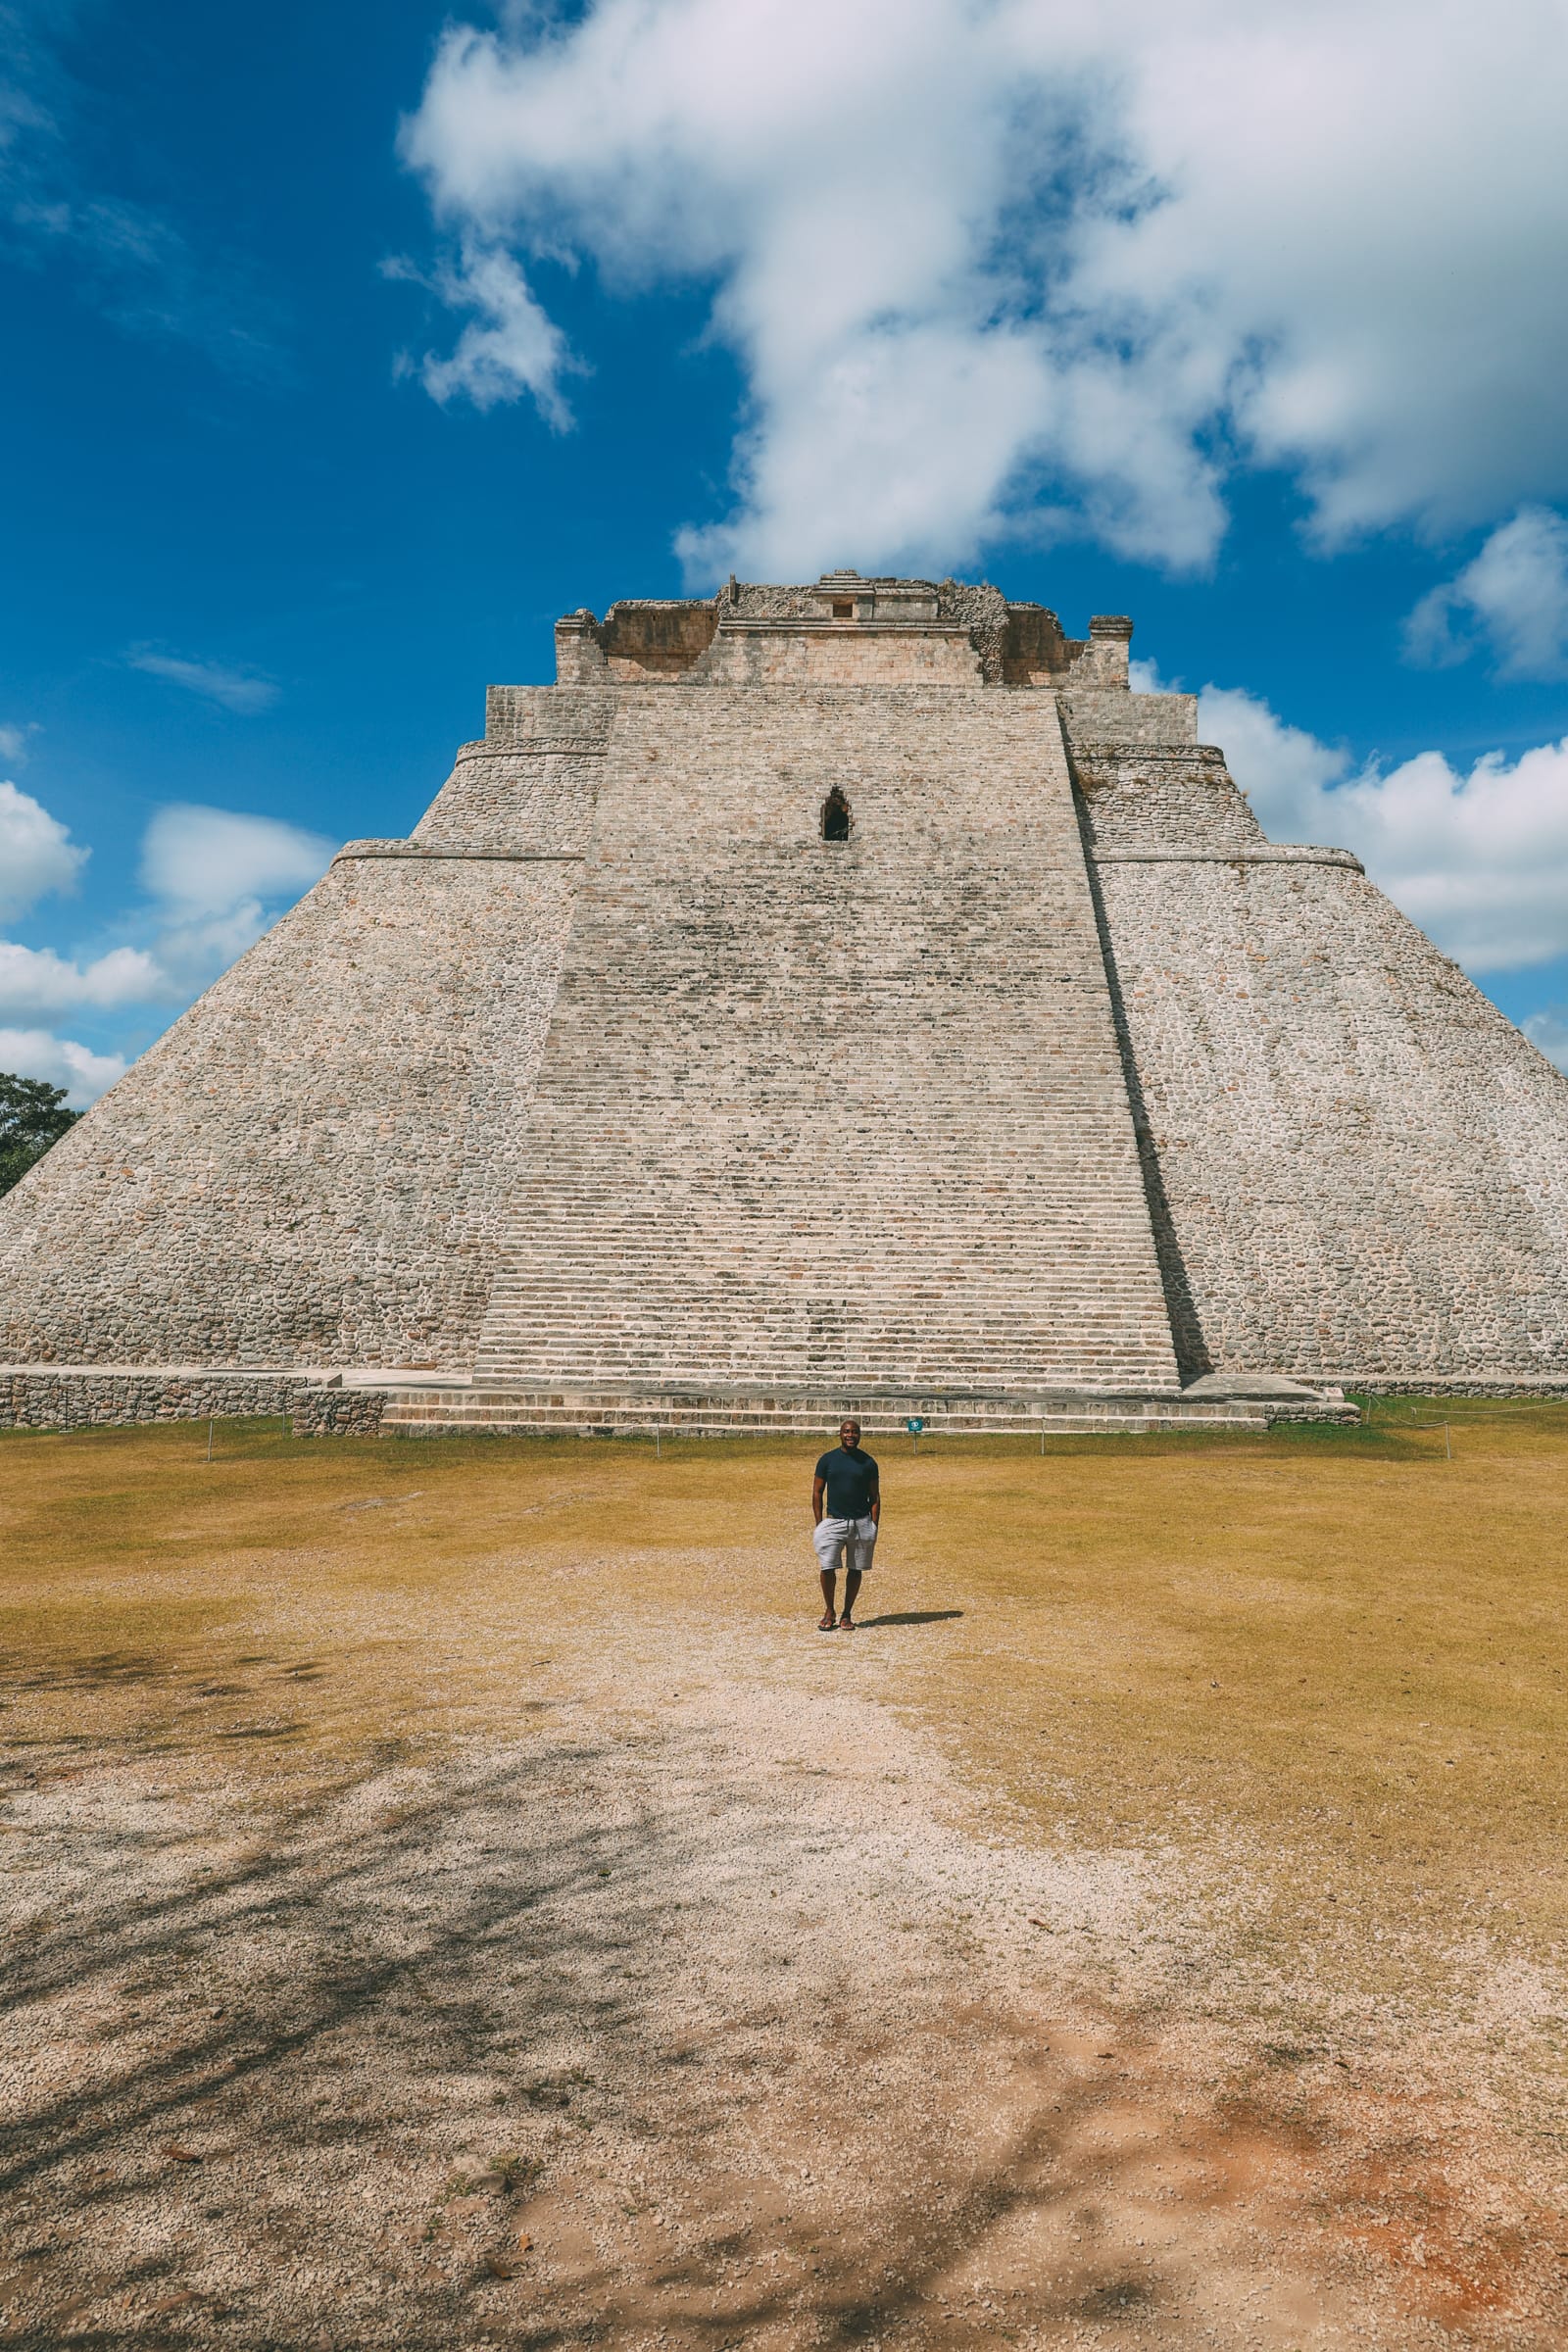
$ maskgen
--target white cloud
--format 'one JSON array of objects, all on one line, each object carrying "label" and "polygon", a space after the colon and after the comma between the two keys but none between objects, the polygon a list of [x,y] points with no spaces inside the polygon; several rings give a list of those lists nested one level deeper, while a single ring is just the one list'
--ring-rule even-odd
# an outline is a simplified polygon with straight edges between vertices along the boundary
[{"label": "white cloud", "polygon": [[1524,1033],[1557,1068],[1568,1072],[1568,1007],[1555,1005],[1545,1007],[1524,1019],[1520,1025]]},{"label": "white cloud", "polygon": [[333,841],[278,819],[189,805],[171,805],[155,812],[142,844],[142,881],[151,895],[165,902],[186,926],[207,917],[250,919],[244,903],[296,897],[321,876],[337,846]]},{"label": "white cloud", "polygon": [[249,897],[220,911],[192,920],[168,922],[160,929],[157,939],[158,959],[181,994],[196,995],[218,974],[227,969],[270,927],[275,916],[258,898]]},{"label": "white cloud", "polygon": [[1349,755],[1278,718],[1265,701],[1243,690],[1221,689],[1209,684],[1200,695],[1198,717],[1200,739],[1224,749],[1232,775],[1250,800],[1256,815],[1273,840],[1284,841],[1325,838],[1305,833],[1301,828],[1326,819],[1327,793],[1346,779],[1352,765]]},{"label": "white cloud", "polygon": [[1568,741],[1532,748],[1510,763],[1501,754],[1488,754],[1463,774],[1438,752],[1425,752],[1386,771],[1373,762],[1357,771],[1348,754],[1278,719],[1267,704],[1242,691],[1207,687],[1200,699],[1200,734],[1225,748],[1231,769],[1271,839],[1348,847],[1359,856],[1370,874],[1416,923],[1472,972],[1516,969],[1568,954]]},{"label": "white cloud", "polygon": [[552,414],[564,355],[523,267],[589,258],[612,288],[661,284],[710,290],[712,330],[740,359],[750,398],[734,458],[736,511],[680,536],[695,575],[736,566],[800,576],[826,562],[927,566],[965,562],[988,538],[1087,528],[1121,552],[1183,565],[1206,562],[1222,529],[1225,474],[1249,463],[1294,471],[1327,538],[1400,519],[1446,529],[1568,492],[1568,307],[1544,299],[1568,226],[1559,121],[1568,20],[1554,0],[1502,0],[1484,13],[1451,0],[1133,0],[1100,12],[1061,0],[591,0],[576,18],[534,6],[508,12],[502,31],[448,27],[402,147],[464,259],[447,273],[447,298],[480,314],[424,378],[439,399],[533,397]]},{"label": "white cloud", "polygon": [[71,842],[68,828],[50,814],[41,804],[9,781],[0,781],[0,916],[23,912],[44,895],[72,889],[88,853]]},{"label": "white cloud", "polygon": [[1452,581],[1435,589],[1416,606],[1405,626],[1406,652],[1412,660],[1441,666],[1463,660],[1473,651],[1478,631],[1489,640],[1502,677],[1547,679],[1568,675],[1568,521],[1547,508],[1526,507],[1489,538],[1477,556]]},{"label": "white cloud", "polygon": [[122,1074],[127,1064],[122,1055],[98,1054],[74,1040],[58,1037],[45,1030],[0,1028],[0,1068],[16,1075],[40,1080],[66,1089],[71,1106],[84,1109]]},{"label": "white cloud", "polygon": [[125,655],[127,665],[174,684],[234,712],[251,716],[269,708],[276,699],[278,690],[273,680],[220,663],[172,657],[142,646]]},{"label": "white cloud", "polygon": [[25,724],[0,723],[0,758],[15,765],[24,765],[29,755],[29,738],[40,730],[36,721]]},{"label": "white cloud", "polygon": [[84,965],[61,957],[51,950],[36,950],[12,942],[0,941],[0,1015],[51,1015],[81,1007],[113,1007],[144,1002],[167,993],[167,981],[157,962],[146,953],[126,947],[116,949]]},{"label": "white cloud", "polygon": [[562,374],[577,368],[563,334],[534,297],[514,258],[503,248],[467,240],[457,265],[448,265],[428,279],[402,261],[384,264],[384,274],[425,282],[448,306],[478,313],[465,327],[451,356],[445,360],[427,352],[416,369],[427,391],[441,404],[463,395],[483,411],[530,394],[553,426],[563,431],[571,420],[559,387]]}]

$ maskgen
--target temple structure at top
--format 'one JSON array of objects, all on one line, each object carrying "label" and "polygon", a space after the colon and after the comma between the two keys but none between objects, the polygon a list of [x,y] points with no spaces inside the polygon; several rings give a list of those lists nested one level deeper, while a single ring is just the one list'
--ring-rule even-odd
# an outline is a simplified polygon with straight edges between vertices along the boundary
[{"label": "temple structure at top", "polygon": [[1009,604],[990,585],[873,577],[844,569],[804,588],[744,584],[733,579],[711,600],[637,600],[614,603],[602,623],[584,610],[557,622],[557,683],[564,685],[674,681],[709,684],[928,684],[1127,689],[1131,620],[1121,616],[1096,616],[1086,640],[1067,639],[1054,612],[1035,603]]}]

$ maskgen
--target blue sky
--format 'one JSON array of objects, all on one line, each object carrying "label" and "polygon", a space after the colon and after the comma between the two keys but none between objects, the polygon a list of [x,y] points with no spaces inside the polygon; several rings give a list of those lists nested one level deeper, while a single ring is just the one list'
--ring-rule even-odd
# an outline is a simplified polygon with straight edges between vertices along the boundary
[{"label": "blue sky", "polygon": [[990,577],[1083,632],[1091,611],[1131,612],[1146,676],[1209,691],[1203,715],[1275,837],[1343,840],[1545,1049],[1568,1060],[1568,323],[1555,294],[1568,210],[1555,114],[1568,35],[1548,0],[1503,0],[1491,12],[1380,0],[1246,10],[1232,0],[1128,1],[1109,35],[1056,0],[604,0],[445,16],[408,0],[274,8],[265,21],[195,5],[19,0],[0,8],[0,260],[4,288],[0,796],[0,1060],[91,1096],[308,883],[343,837],[407,831],[481,721],[486,681],[548,679],[558,612],[842,564]]}]

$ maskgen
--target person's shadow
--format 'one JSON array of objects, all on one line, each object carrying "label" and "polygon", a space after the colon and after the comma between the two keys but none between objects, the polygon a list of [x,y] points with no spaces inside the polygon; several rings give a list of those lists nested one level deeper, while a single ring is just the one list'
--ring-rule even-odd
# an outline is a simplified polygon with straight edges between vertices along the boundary
[{"label": "person's shadow", "polygon": [[858,1620],[858,1625],[865,1630],[879,1627],[919,1626],[959,1619],[966,1613],[960,1609],[956,1608],[944,1610],[895,1612]]}]

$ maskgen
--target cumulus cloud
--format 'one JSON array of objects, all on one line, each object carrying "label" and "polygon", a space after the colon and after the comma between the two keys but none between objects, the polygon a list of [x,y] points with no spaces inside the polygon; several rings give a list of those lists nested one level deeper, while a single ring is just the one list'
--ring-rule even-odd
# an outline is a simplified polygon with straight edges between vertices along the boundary
[{"label": "cumulus cloud", "polygon": [[72,889],[88,853],[71,842],[69,829],[45,809],[40,803],[9,781],[0,781],[0,916],[23,912],[44,895]]},{"label": "cumulus cloud", "polygon": [[498,31],[449,25],[402,145],[454,247],[446,298],[474,313],[451,357],[423,368],[436,398],[530,396],[556,417],[566,352],[539,301],[540,269],[588,258],[609,287],[698,286],[711,295],[711,330],[742,364],[749,401],[734,452],[735,510],[681,535],[694,576],[738,566],[799,575],[828,561],[925,567],[964,563],[988,538],[1088,529],[1121,553],[1187,566],[1207,561],[1223,528],[1226,474],[1242,464],[1288,468],[1302,485],[1325,540],[1401,519],[1436,529],[1476,523],[1568,490],[1568,309],[1542,298],[1568,229],[1557,97],[1568,63],[1568,20],[1552,0],[1504,0],[1484,15],[1453,0],[1129,1],[1107,13],[1057,0],[588,0],[580,12],[512,9]]},{"label": "cumulus cloud", "polygon": [[142,646],[125,655],[127,665],[165,680],[234,712],[250,716],[270,708],[279,692],[274,682],[263,676],[216,662],[174,657]]},{"label": "cumulus cloud", "polygon": [[1517,969],[1568,954],[1568,741],[1532,748],[1512,761],[1491,753],[1463,773],[1433,750],[1386,770],[1374,762],[1357,769],[1348,754],[1280,720],[1264,702],[1244,692],[1207,687],[1200,698],[1200,735],[1224,747],[1233,772],[1271,839],[1348,847],[1360,857],[1369,873],[1429,935],[1473,972]]},{"label": "cumulus cloud", "polygon": [[1510,678],[1550,679],[1568,674],[1568,521],[1548,508],[1527,507],[1490,536],[1478,555],[1454,579],[1423,597],[1406,621],[1405,646],[1410,659],[1436,666],[1465,660],[1482,637],[1489,642],[1500,675]]},{"label": "cumulus cloud", "polygon": [[0,758],[15,765],[24,764],[29,753],[31,736],[39,731],[37,723],[21,724],[0,722]]},{"label": "cumulus cloud", "polygon": [[[457,263],[446,265],[431,278],[400,259],[383,264],[383,274],[423,282],[450,307],[474,311],[448,359],[427,352],[416,368],[426,390],[442,405],[462,395],[483,411],[530,395],[555,429],[564,430],[571,418],[560,389],[560,377],[577,367],[564,338],[533,295],[515,259],[502,247],[468,241]],[[405,361],[398,371],[409,372],[415,364]]]},{"label": "cumulus cloud", "polygon": [[167,982],[155,959],[145,952],[122,946],[85,964],[63,958],[51,950],[36,950],[12,942],[0,941],[0,1016],[50,1015],[83,1007],[111,1008],[147,1001],[166,993]]},{"label": "cumulus cloud", "polygon": [[247,901],[296,897],[320,877],[338,846],[330,839],[278,819],[193,805],[172,804],[155,812],[144,837],[140,876],[146,889],[184,920],[227,916]]},{"label": "cumulus cloud", "polygon": [[72,1107],[85,1108],[122,1074],[128,1063],[119,1054],[96,1053],[76,1041],[53,1035],[44,1029],[0,1028],[0,1068],[16,1075],[40,1080],[65,1089]]}]

